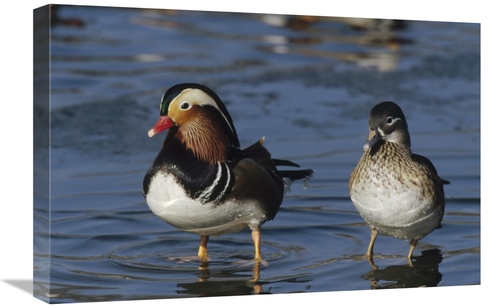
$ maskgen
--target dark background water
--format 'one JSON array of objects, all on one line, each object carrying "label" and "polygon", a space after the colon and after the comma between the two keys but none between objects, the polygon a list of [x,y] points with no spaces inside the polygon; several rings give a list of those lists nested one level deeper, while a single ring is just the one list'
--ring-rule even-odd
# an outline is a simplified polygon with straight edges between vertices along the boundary
[{"label": "dark background water", "polygon": [[[51,234],[35,233],[35,239],[51,237],[50,252],[44,247],[34,247],[34,272],[42,275],[50,271],[51,285],[45,279],[34,279],[34,292],[37,297],[54,302],[71,302],[252,294],[257,292],[274,294],[431,286],[463,286],[480,284],[480,29],[479,24],[407,21],[403,23],[362,20],[369,28],[358,30],[356,20],[340,18],[308,18],[271,15],[76,7],[60,7],[51,35],[51,213],[35,208],[34,221],[51,219]],[[188,81],[203,83],[213,88],[225,102],[234,120],[242,145],[248,145],[264,135],[269,150],[277,157],[292,159],[305,167],[315,169],[315,177],[306,184],[294,183],[276,218],[263,226],[263,256],[270,266],[260,268],[259,283],[250,283],[254,268],[241,262],[252,259],[253,248],[248,230],[215,238],[210,243],[210,262],[207,269],[199,269],[199,261],[185,260],[196,253],[199,237],[175,230],[151,213],[141,194],[142,177],[161,146],[162,137],[148,138],[146,132],[157,119],[159,100],[166,89],[174,84]],[[446,187],[447,206],[442,228],[419,242],[413,267],[408,266],[405,256],[409,243],[380,235],[375,248],[377,271],[362,257],[369,239],[369,230],[350,202],[347,189],[347,178],[360,157],[367,130],[367,116],[371,106],[383,100],[394,100],[407,114],[414,151],[431,158],[442,177],[453,183]]]}]

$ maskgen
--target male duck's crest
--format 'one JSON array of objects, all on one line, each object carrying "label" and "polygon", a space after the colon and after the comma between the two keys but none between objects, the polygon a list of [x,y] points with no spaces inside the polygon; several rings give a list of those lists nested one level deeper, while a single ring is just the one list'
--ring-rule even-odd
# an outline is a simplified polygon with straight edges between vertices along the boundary
[{"label": "male duck's crest", "polygon": [[212,163],[216,163],[226,161],[228,157],[228,152],[231,147],[239,148],[239,140],[231,118],[226,108],[216,93],[209,88],[200,84],[190,83],[182,83],[174,86],[167,90],[162,98],[160,106],[160,118],[153,128],[148,132],[150,137],[162,131],[172,127],[165,141],[166,142],[175,136],[177,138],[201,160]]}]

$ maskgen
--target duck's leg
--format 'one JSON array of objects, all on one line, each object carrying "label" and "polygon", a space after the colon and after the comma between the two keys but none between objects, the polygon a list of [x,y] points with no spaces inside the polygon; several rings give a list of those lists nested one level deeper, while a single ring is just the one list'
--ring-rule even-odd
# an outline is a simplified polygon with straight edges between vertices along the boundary
[{"label": "duck's leg", "polygon": [[410,242],[410,248],[407,258],[410,259],[411,259],[412,254],[418,242],[418,240],[412,239]]},{"label": "duck's leg", "polygon": [[201,235],[200,245],[199,246],[198,257],[203,260],[209,259],[208,258],[208,254],[207,245],[209,238],[209,236],[207,235]]},{"label": "duck's leg", "polygon": [[257,261],[261,261],[261,256],[260,245],[261,237],[260,230],[252,230],[252,239],[254,243],[255,251],[255,255],[254,260]]},{"label": "duck's leg", "polygon": [[374,243],[378,235],[378,230],[374,228],[372,228],[371,231],[371,236],[370,241],[366,254],[366,256],[371,258],[373,255],[373,251]]}]

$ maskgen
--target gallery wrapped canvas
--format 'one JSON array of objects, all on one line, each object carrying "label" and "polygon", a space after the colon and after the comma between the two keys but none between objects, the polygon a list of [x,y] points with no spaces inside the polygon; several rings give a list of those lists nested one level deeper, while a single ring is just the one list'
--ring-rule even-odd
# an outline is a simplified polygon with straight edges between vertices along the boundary
[{"label": "gallery wrapped canvas", "polygon": [[[301,293],[480,285],[480,276],[480,23],[368,18],[353,16],[322,16],[71,5],[47,5],[33,10],[33,296],[47,303],[71,303]],[[402,108],[411,140],[411,151],[429,158],[441,178],[451,183],[444,187],[444,210],[439,227],[420,239],[409,256],[409,242],[380,231],[371,256],[365,255],[370,241],[370,227],[352,203],[348,180],[363,154],[368,135],[378,133],[385,142],[392,142],[387,126],[369,133],[370,109],[383,101],[392,101]],[[411,187],[422,187],[413,177],[403,177],[400,181],[413,181]],[[384,122],[403,123],[400,113]],[[375,181],[384,170],[380,168],[369,174]]]}]

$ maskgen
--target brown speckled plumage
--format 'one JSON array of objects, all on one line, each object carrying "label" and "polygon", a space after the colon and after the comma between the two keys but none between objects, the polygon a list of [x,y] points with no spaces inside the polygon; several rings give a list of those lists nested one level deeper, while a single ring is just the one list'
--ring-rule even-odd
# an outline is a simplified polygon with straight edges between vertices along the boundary
[{"label": "brown speckled plumage", "polygon": [[352,201],[361,215],[372,229],[372,237],[367,253],[370,258],[373,254],[373,246],[379,229],[399,239],[411,239],[408,258],[410,258],[414,248],[419,240],[440,226],[444,212],[445,203],[443,185],[449,183],[440,178],[429,159],[411,152],[409,135],[406,120],[402,111],[395,103],[385,102],[374,107],[371,112],[369,121],[370,133],[364,152],[358,164],[354,169],[349,179],[348,185]]}]

